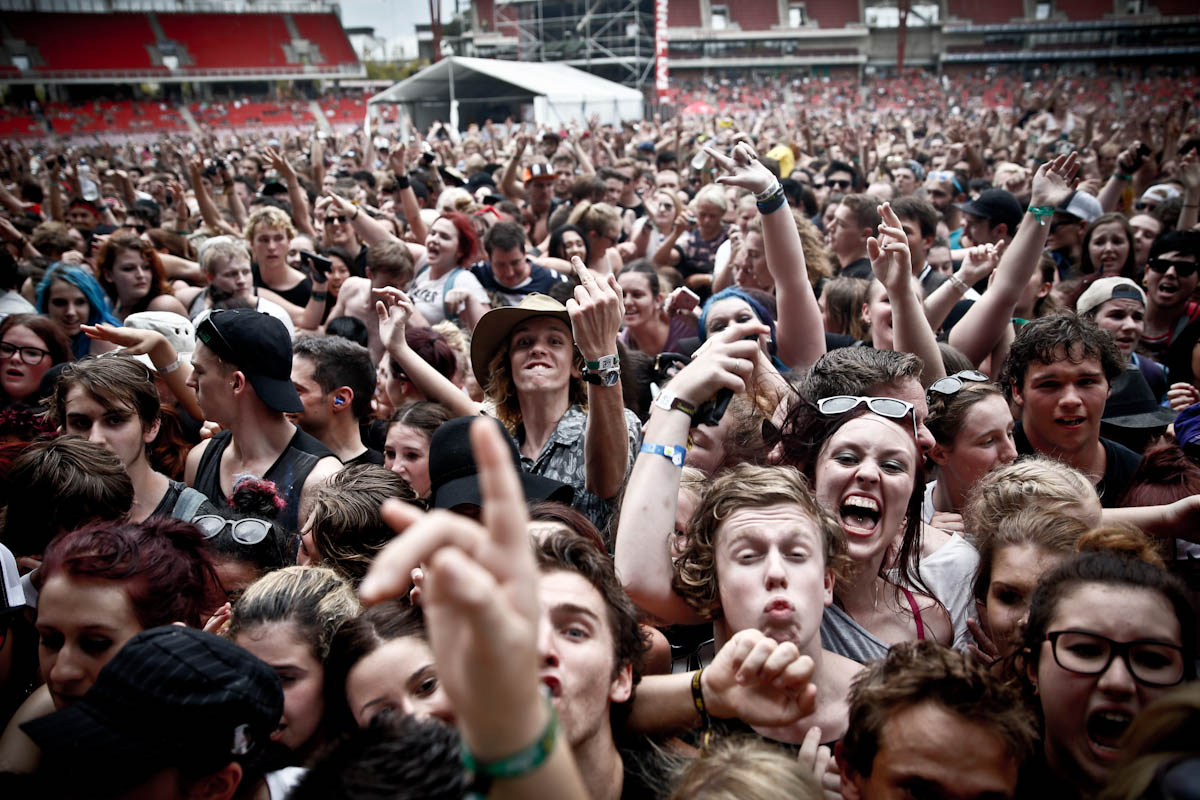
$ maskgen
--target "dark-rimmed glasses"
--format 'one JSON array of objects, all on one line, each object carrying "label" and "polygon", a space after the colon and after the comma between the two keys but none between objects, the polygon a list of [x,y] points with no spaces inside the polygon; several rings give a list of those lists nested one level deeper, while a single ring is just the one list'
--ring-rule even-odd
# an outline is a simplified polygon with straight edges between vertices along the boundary
[{"label": "dark-rimmed glasses", "polygon": [[882,397],[843,396],[824,397],[817,402],[817,406],[820,413],[831,416],[843,414],[864,403],[871,412],[892,419],[903,419],[905,415],[911,415],[914,438],[918,438],[916,418],[913,404],[896,398]]},{"label": "dark-rimmed glasses", "polygon": [[214,538],[222,533],[228,526],[231,530],[231,536],[237,543],[247,546],[252,546],[260,543],[266,539],[270,532],[270,524],[263,520],[255,518],[248,518],[236,520],[230,520],[220,516],[211,514],[194,517],[191,521],[201,532],[205,540]]},{"label": "dark-rimmed glasses", "polygon": [[1063,630],[1048,633],[1046,638],[1050,643],[1055,661],[1063,669],[1080,675],[1101,675],[1109,669],[1113,659],[1119,655],[1123,660],[1131,676],[1141,683],[1151,686],[1173,686],[1182,682],[1185,672],[1185,659],[1182,647],[1171,643],[1147,639],[1119,642],[1089,631]]},{"label": "dark-rimmed glasses", "polygon": [[44,349],[31,346],[19,346],[6,342],[0,343],[0,360],[8,360],[19,354],[20,360],[26,364],[31,365],[36,365],[42,362],[44,358],[50,355],[49,351]]},{"label": "dark-rimmed glasses", "polygon": [[1196,261],[1170,260],[1161,258],[1157,258],[1149,261],[1147,265],[1148,269],[1160,274],[1165,274],[1170,268],[1174,267],[1178,278],[1186,278],[1196,273],[1198,266]]},{"label": "dark-rimmed glasses", "polygon": [[966,381],[977,382],[990,382],[990,378],[985,374],[977,370],[964,370],[933,382],[926,393],[936,392],[945,395],[952,395],[962,390]]}]

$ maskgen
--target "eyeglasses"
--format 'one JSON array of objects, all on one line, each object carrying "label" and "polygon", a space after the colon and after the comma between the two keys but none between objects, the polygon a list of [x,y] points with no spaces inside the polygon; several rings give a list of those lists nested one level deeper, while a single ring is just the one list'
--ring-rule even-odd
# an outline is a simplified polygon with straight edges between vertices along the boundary
[{"label": "eyeglasses", "polygon": [[37,365],[43,361],[51,353],[47,350],[31,346],[18,346],[5,342],[0,344],[0,360],[8,360],[19,354],[20,360],[26,364],[31,365]]},{"label": "eyeglasses", "polygon": [[349,222],[351,218],[348,216],[331,216],[325,218],[326,224],[330,224],[334,223],[339,224],[345,224]]},{"label": "eyeglasses", "polygon": [[1080,675],[1100,675],[1107,671],[1114,657],[1120,655],[1132,676],[1141,683],[1151,686],[1174,686],[1183,681],[1185,669],[1185,661],[1182,647],[1170,643],[1147,639],[1121,642],[1087,631],[1066,630],[1047,633],[1046,639],[1050,642],[1055,661],[1063,669]]},{"label": "eyeglasses", "polygon": [[1167,260],[1167,259],[1158,258],[1150,261],[1147,266],[1151,270],[1160,274],[1164,274],[1173,266],[1179,278],[1186,278],[1196,273],[1199,265],[1194,261]]},{"label": "eyeglasses", "polygon": [[271,529],[270,523],[256,518],[248,518],[236,520],[230,520],[217,515],[201,515],[190,520],[201,532],[206,540],[214,538],[222,533],[227,527],[231,528],[231,536],[237,543],[248,546],[256,545],[264,541],[269,534]]},{"label": "eyeglasses", "polygon": [[826,186],[841,189],[847,189],[851,187],[852,183],[850,180],[842,179],[838,179],[834,180],[826,180]]},{"label": "eyeglasses", "polygon": [[870,411],[879,415],[892,419],[901,419],[906,415],[912,414],[912,421],[914,438],[918,438],[916,418],[913,404],[899,399],[887,397],[832,396],[818,400],[817,406],[820,413],[831,416],[839,415],[850,411],[860,405],[865,404]]},{"label": "eyeglasses", "polygon": [[976,370],[965,370],[938,380],[931,384],[926,393],[935,392],[945,395],[951,395],[956,393],[964,387],[965,381],[980,382],[989,382],[990,378],[985,374]]}]

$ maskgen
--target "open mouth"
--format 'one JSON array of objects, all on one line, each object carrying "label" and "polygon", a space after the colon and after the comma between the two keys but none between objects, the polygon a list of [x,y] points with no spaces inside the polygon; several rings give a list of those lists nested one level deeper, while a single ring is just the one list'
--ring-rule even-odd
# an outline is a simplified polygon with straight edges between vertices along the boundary
[{"label": "open mouth", "polygon": [[1119,753],[1120,742],[1133,720],[1133,715],[1126,711],[1111,710],[1093,712],[1087,719],[1086,730],[1089,741],[1093,747],[1099,754],[1115,758]]},{"label": "open mouth", "polygon": [[850,534],[864,536],[872,535],[878,526],[881,514],[878,503],[871,498],[860,496],[850,496],[843,501],[839,509],[839,515],[844,530]]},{"label": "open mouth", "polygon": [[1086,421],[1086,417],[1062,417],[1055,420],[1056,424],[1062,427],[1073,430],[1081,427]]},{"label": "open mouth", "polygon": [[557,698],[562,696],[562,687],[561,683],[556,677],[547,675],[548,676],[542,676],[540,680],[548,689],[552,698]]}]

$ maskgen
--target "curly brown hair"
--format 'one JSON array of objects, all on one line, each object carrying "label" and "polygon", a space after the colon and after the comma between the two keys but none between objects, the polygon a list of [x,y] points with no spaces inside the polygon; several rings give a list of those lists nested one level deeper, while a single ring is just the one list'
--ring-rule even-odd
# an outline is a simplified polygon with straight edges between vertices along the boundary
[{"label": "curly brown hair", "polygon": [[800,472],[792,467],[741,464],[720,475],[703,496],[693,515],[681,555],[674,563],[673,588],[701,617],[714,620],[722,617],[716,559],[718,533],[727,518],[740,509],[778,504],[794,504],[815,523],[822,540],[825,566],[837,576],[844,575],[850,566],[844,534],[837,520],[819,505]]},{"label": "curly brown hair", "polygon": [[[512,378],[510,356],[511,335],[500,346],[489,362],[488,366],[489,380],[484,388],[485,396],[495,404],[495,414],[512,436],[522,422],[519,398]],[[569,403],[587,409],[587,395],[586,386],[582,378],[573,376],[570,382]],[[576,347],[573,352],[574,365],[580,372],[584,367],[584,359]]]}]

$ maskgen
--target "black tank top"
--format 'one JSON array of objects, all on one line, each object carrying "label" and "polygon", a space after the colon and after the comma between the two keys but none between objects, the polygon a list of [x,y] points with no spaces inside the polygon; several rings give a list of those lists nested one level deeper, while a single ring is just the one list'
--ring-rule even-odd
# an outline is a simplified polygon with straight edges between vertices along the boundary
[{"label": "black tank top", "polygon": [[277,289],[266,284],[263,280],[257,263],[252,263],[252,279],[255,286],[269,289],[277,294],[286,301],[302,308],[308,303],[312,292],[312,281],[310,277],[306,276],[293,287],[286,289]]},{"label": "black tank top", "polygon": [[[318,456],[296,448],[297,438],[302,432],[297,428],[296,434],[276,461],[262,477],[275,483],[285,501],[285,506],[276,521],[279,526],[290,533],[297,533],[300,527],[298,518],[300,497],[305,481],[319,460]],[[228,507],[229,503],[221,488],[220,475],[220,464],[224,451],[232,440],[232,434],[228,431],[222,431],[215,436],[202,455],[195,477],[194,488],[204,494],[219,508]]]}]

